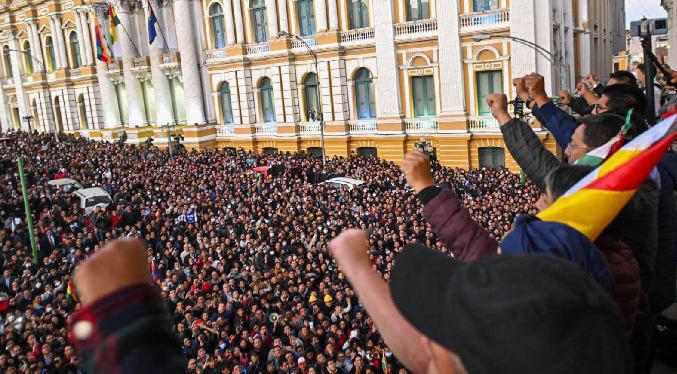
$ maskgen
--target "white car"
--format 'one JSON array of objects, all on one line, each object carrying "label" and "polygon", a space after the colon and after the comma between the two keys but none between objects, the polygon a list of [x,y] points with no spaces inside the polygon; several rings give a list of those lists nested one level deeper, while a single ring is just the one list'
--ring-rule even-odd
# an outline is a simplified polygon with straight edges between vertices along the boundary
[{"label": "white car", "polygon": [[76,180],[68,178],[63,178],[61,179],[57,179],[49,181],[48,184],[50,186],[56,186],[61,189],[65,192],[70,192],[84,188]]},{"label": "white car", "polygon": [[78,206],[83,210],[86,215],[89,215],[98,205],[104,209],[112,202],[112,199],[104,189],[100,187],[95,187],[93,188],[81,189],[74,192],[73,195],[76,199],[79,199]]},{"label": "white car", "polygon": [[326,184],[335,189],[343,187],[347,187],[350,191],[357,187],[365,184],[365,181],[350,178],[340,177],[331,178],[320,184]]}]

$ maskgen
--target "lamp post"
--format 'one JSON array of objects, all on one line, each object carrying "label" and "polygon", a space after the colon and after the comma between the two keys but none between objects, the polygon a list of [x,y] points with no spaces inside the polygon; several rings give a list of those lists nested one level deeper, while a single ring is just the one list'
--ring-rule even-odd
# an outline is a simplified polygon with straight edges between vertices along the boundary
[{"label": "lamp post", "polygon": [[[567,72],[569,72],[569,68],[560,61],[559,62],[556,56],[546,49],[530,41],[509,35],[498,34],[494,36],[505,38],[530,47],[547,59],[555,68],[562,82],[566,89],[570,89],[571,86],[569,74],[567,74],[567,78],[565,79],[562,70],[562,65]],[[490,39],[492,35],[479,33],[471,36],[472,39],[476,42],[482,41]]]},{"label": "lamp post", "polygon": [[304,45],[311,55],[313,59],[317,76],[317,97],[318,111],[321,117],[320,124],[321,145],[322,153],[322,162],[323,166],[326,166],[326,156],[324,134],[324,116],[321,110],[321,105],[320,84],[318,63],[316,54],[314,52],[306,42],[306,41],[301,38],[297,35],[291,34],[285,31],[281,31],[278,35],[281,37],[286,36],[292,37],[296,39]]},{"label": "lamp post", "polygon": [[32,133],[31,121],[35,118],[31,115],[26,116],[22,117],[23,120],[27,122],[28,126],[29,133]]},{"label": "lamp post", "polygon": [[414,146],[414,150],[417,150],[423,153],[428,157],[430,157],[434,150],[431,143],[426,141],[425,137],[420,137],[420,142],[416,142]]},{"label": "lamp post", "polygon": [[171,128],[169,124],[166,124],[162,126],[165,130],[167,138],[169,151],[170,155],[170,158],[173,158],[173,152],[171,134]]}]

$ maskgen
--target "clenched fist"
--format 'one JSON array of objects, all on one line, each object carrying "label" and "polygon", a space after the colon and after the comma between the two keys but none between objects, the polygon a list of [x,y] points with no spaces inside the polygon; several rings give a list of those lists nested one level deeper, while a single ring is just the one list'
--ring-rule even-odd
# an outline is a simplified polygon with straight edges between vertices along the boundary
[{"label": "clenched fist", "polygon": [[403,163],[401,169],[404,173],[407,181],[411,187],[415,190],[416,193],[420,193],[425,188],[435,185],[432,175],[430,161],[428,157],[419,151],[415,151],[410,153],[405,154]]},{"label": "clenched fist", "polygon": [[521,78],[515,78],[513,81],[513,86],[515,87],[517,95],[524,101],[526,102],[528,100],[529,96],[529,92],[525,84],[525,78],[523,77]]},{"label": "clenched fist", "polygon": [[491,109],[493,117],[494,116],[502,126],[511,120],[510,114],[508,112],[508,99],[506,95],[502,94],[492,94],[487,97],[487,103]]},{"label": "clenched fist", "polygon": [[545,90],[544,77],[536,73],[532,73],[532,74],[525,76],[525,85],[529,92],[529,96],[535,100],[538,104],[539,101],[548,100],[546,91]]},{"label": "clenched fist", "polygon": [[579,83],[576,87],[576,91],[578,95],[582,97],[591,92],[587,84],[583,83]]},{"label": "clenched fist", "polygon": [[90,304],[116,291],[129,286],[143,284],[152,284],[152,279],[146,249],[141,241],[136,239],[120,239],[112,242],[96,253],[77,267],[74,274],[75,287],[83,304]]},{"label": "clenched fist", "polygon": [[369,249],[368,240],[366,232],[358,229],[351,229],[342,233],[335,239],[330,242],[328,247],[331,253],[344,273],[349,277],[353,275],[355,270],[362,269],[371,270],[371,263],[367,252]]},{"label": "clenched fist", "polygon": [[562,103],[567,105],[570,104],[571,100],[571,96],[569,92],[565,90],[562,90],[557,93]]}]

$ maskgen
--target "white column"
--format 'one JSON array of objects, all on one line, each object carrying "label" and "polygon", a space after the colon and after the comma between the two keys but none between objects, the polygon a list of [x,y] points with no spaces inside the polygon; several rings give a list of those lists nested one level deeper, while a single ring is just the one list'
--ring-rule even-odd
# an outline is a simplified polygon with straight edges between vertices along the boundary
[{"label": "white column", "polygon": [[331,80],[334,109],[334,121],[343,121],[349,119],[348,90],[348,80],[346,74],[345,60],[339,59],[333,59],[328,63],[330,64]]},{"label": "white column", "polygon": [[465,93],[463,75],[463,65],[462,60],[463,56],[459,34],[458,1],[451,1],[449,2],[444,2],[443,9],[439,9],[438,15],[439,71],[443,73],[440,75],[441,97],[441,104],[440,115],[447,115],[449,116],[465,114]]},{"label": "white column", "polygon": [[276,4],[276,0],[265,0],[266,8],[266,15],[269,34],[269,39],[277,38],[279,33],[278,24]]},{"label": "white column", "polygon": [[59,52],[59,46],[58,31],[56,25],[55,19],[54,15],[49,17],[51,31],[52,43],[54,51],[54,56],[56,64],[56,68],[54,70],[60,69],[64,66],[61,60],[61,55]]},{"label": "white column", "polygon": [[379,15],[374,21],[376,53],[379,58],[377,66],[377,97],[378,107],[377,109],[378,117],[401,117],[402,113],[399,95],[400,91],[396,51],[394,41],[393,12],[392,1],[373,1],[373,13]]},{"label": "white column", "polygon": [[58,49],[57,53],[61,56],[62,66],[63,68],[67,68],[69,66],[68,61],[66,50],[66,44],[62,27],[61,16],[56,14],[55,19],[55,24],[56,30],[55,30],[58,41]]},{"label": "white column", "polygon": [[85,42],[85,46],[86,56],[87,65],[92,65],[94,62],[94,58],[92,44],[93,40],[92,35],[88,21],[88,17],[89,11],[86,9],[82,9],[81,13],[80,13],[82,21],[83,27],[83,37]]},{"label": "white column", "polygon": [[44,71],[44,63],[42,51],[41,39],[38,33],[37,28],[37,24],[38,24],[36,20],[31,20],[33,21],[29,21],[29,31],[32,36],[31,51],[32,55],[41,63],[36,65],[38,66],[34,66],[36,71]]},{"label": "white column", "polygon": [[[26,90],[24,88],[22,82],[22,66],[20,57],[21,53],[16,51],[21,50],[18,41],[14,35],[9,44],[11,49],[16,50],[10,52],[10,57],[12,64],[12,71],[11,73],[13,77],[17,100],[19,108],[20,116],[21,117],[27,116],[31,114]],[[28,131],[28,125],[20,117],[21,128]],[[31,125],[32,130],[36,129],[33,122]]]},{"label": "white column", "polygon": [[337,6],[337,0],[327,0],[329,5],[328,9],[329,17],[329,28],[330,30],[334,30],[339,28],[339,16]]},{"label": "white column", "polygon": [[666,10],[668,14],[669,39],[669,43],[671,46],[668,53],[669,65],[674,68],[677,63],[677,47],[671,47],[677,45],[677,28],[674,24],[677,20],[677,4],[673,2],[664,1],[663,6]]},{"label": "white column", "polygon": [[[151,70],[151,76],[155,100],[156,118],[158,126],[166,124],[173,124],[174,120],[172,102],[168,77],[160,70],[159,66],[163,50],[158,47],[161,40],[160,34],[156,39],[153,44],[149,46]],[[162,7],[157,0],[150,3],[154,10]],[[147,8],[144,2],[144,8],[147,13]]]},{"label": "white column", "polygon": [[318,32],[327,31],[327,10],[326,5],[324,0],[315,0],[313,2],[315,9],[315,21],[316,27]]},{"label": "white column", "polygon": [[[287,6],[286,1],[279,1],[278,3],[279,9],[279,13],[280,23],[279,27],[280,31],[290,32],[289,31],[289,22],[288,17]],[[293,2],[291,6],[294,6]]]},{"label": "white column", "polygon": [[241,2],[240,0],[233,0],[234,10],[233,10],[236,29],[236,43],[240,44],[245,42],[245,35],[243,21],[243,16]]},{"label": "white column", "polygon": [[[120,27],[118,30],[118,39],[120,43],[123,66],[123,74],[127,97],[127,101],[129,116],[129,127],[147,125],[142,89],[141,85],[137,78],[132,74],[133,58],[139,57],[130,39],[123,32]],[[119,2],[118,4],[114,4],[118,17],[122,25],[131,25],[130,13],[133,9],[134,5],[130,3]]]},{"label": "white column", "polygon": [[0,131],[6,132],[14,128],[13,123],[9,114],[10,112],[5,100],[5,92],[0,83]]},{"label": "white column", "polygon": [[231,0],[223,0],[224,8],[224,14],[226,30],[226,36],[227,44],[230,45],[235,43],[235,29],[234,25],[232,4]]},{"label": "white column", "polygon": [[[117,96],[114,85],[108,77],[106,77],[106,64],[98,59],[95,59],[98,84],[100,92],[101,104],[103,111],[104,123],[103,127],[109,129],[117,127],[121,125],[121,118],[119,109]],[[102,20],[105,16],[103,10],[99,9],[97,16]],[[60,100],[60,105],[64,106],[64,99]],[[65,111],[62,107],[62,117],[65,113]]]},{"label": "white column", "polygon": [[176,27],[178,46],[181,57],[181,69],[183,80],[186,109],[187,121],[187,125],[202,124],[206,123],[203,102],[198,60],[194,46],[193,34],[191,24],[192,21],[190,7],[190,2],[187,0],[174,0],[174,12],[176,21]]},{"label": "white column", "polygon": [[77,28],[77,32],[79,52],[81,57],[81,61],[82,65],[88,65],[86,47],[85,28],[84,24],[83,26],[82,15],[80,9],[75,9],[75,19]]}]

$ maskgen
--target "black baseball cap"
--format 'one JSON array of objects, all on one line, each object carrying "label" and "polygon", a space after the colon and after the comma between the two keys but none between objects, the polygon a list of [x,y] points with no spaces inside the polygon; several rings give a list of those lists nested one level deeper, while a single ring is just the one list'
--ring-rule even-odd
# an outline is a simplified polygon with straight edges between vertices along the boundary
[{"label": "black baseball cap", "polygon": [[407,246],[397,258],[391,274],[390,292],[398,309],[411,324],[430,339],[458,356],[469,373],[630,373],[633,367],[629,341],[618,306],[592,278],[570,260],[544,255],[494,255],[468,263],[418,244]]}]

